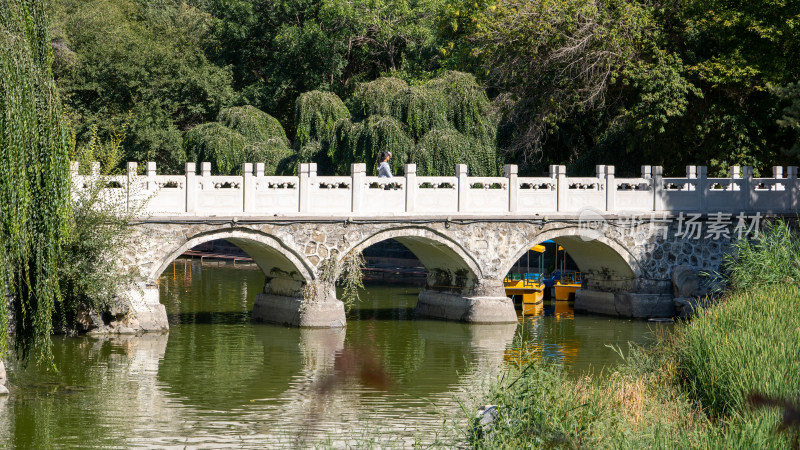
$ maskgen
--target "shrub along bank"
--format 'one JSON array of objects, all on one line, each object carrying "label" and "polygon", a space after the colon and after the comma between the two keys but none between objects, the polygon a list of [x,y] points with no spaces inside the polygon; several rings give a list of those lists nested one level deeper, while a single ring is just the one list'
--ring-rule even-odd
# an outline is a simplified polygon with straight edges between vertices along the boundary
[{"label": "shrub along bank", "polygon": [[[800,344],[800,289],[792,275],[800,265],[797,237],[784,222],[770,226],[758,239],[739,242],[736,254],[726,263],[726,277],[731,280],[730,289],[721,299],[701,309],[691,322],[677,324],[673,333],[657,335],[655,344],[648,348],[632,348],[622,365],[610,373],[576,378],[556,364],[535,363],[510,371],[495,386],[486,403],[501,405],[500,413],[490,426],[477,426],[468,433],[474,447],[555,447],[696,448],[797,448],[800,431]],[[746,274],[747,284],[738,283]]]}]

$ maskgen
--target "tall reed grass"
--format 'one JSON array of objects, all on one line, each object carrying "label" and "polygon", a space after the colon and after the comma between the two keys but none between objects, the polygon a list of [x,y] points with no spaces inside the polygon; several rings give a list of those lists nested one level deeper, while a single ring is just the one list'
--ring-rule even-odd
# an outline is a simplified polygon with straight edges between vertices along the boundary
[{"label": "tall reed grass", "polygon": [[800,241],[796,230],[792,229],[786,220],[777,220],[766,224],[757,238],[752,240],[746,239],[740,239],[733,245],[733,251],[726,256],[723,265],[723,275],[726,279],[728,287],[732,290],[758,290],[767,285],[795,284],[800,283]]},{"label": "tall reed grass", "polygon": [[800,394],[800,286],[789,284],[749,289],[732,294],[715,306],[703,309],[693,322],[680,330],[679,344],[676,348],[680,369],[680,380],[690,394],[702,403],[713,416],[720,416],[741,413],[746,409],[746,395],[755,392],[771,396],[786,397]]}]

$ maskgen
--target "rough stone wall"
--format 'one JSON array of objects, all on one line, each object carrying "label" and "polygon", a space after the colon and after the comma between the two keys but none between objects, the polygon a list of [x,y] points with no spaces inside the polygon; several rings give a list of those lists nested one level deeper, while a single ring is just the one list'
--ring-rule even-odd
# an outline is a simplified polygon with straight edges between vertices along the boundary
[{"label": "rough stone wall", "polygon": [[123,264],[140,269],[142,281],[152,285],[169,262],[190,247],[212,239],[226,238],[242,245],[270,277],[287,277],[306,282],[317,279],[324,260],[333,257],[342,258],[353,249],[360,251],[372,244],[390,238],[397,238],[415,252],[430,271],[436,269],[453,274],[467,272],[469,279],[466,284],[470,295],[501,295],[502,279],[529,247],[548,239],[553,239],[565,248],[588,276],[592,289],[643,292],[668,292],[672,268],[685,264],[702,271],[717,270],[731,238],[717,240],[703,236],[698,239],[682,239],[676,236],[678,225],[674,222],[667,226],[647,224],[634,228],[610,219],[600,231],[588,229],[574,220],[531,222],[492,220],[456,220],[404,221],[400,218],[359,222],[345,221],[292,221],[256,223],[228,222],[207,223],[145,222],[136,227],[135,240],[126,254]]}]

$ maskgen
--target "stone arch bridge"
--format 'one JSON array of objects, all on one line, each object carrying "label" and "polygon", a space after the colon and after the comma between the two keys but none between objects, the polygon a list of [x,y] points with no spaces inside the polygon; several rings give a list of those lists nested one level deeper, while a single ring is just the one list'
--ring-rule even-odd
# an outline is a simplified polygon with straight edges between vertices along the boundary
[{"label": "stone arch bridge", "polygon": [[[265,288],[255,299],[254,319],[305,327],[340,327],[346,325],[343,304],[336,297],[335,287],[322,276],[323,268],[384,239],[396,239],[417,255],[429,273],[426,287],[419,295],[417,315],[475,323],[504,323],[517,321],[513,305],[504,293],[503,280],[518,259],[536,244],[552,238],[570,254],[585,277],[576,298],[576,310],[631,317],[662,317],[674,314],[671,274],[679,266],[710,272],[718,269],[732,239],[756,230],[765,216],[795,213],[798,199],[797,167],[774,168],[773,178],[753,178],[751,169],[734,167],[729,178],[707,178],[705,167],[688,166],[685,178],[664,178],[660,167],[644,166],[639,178],[615,178],[613,166],[597,166],[596,177],[566,177],[565,166],[552,166],[547,177],[517,177],[516,166],[506,165],[504,177],[469,177],[467,167],[459,164],[454,177],[416,177],[415,165],[405,165],[405,176],[388,179],[366,176],[364,164],[353,164],[351,176],[316,176],[316,164],[301,164],[299,176],[264,176],[263,164],[243,164],[241,176],[212,176],[209,163],[203,163],[199,175],[194,163],[187,163],[185,175],[158,175],[152,162],[141,175],[135,163],[129,163],[127,175],[103,178],[105,198],[119,207],[137,211],[133,239],[120,263],[123,269],[137,269],[137,287],[129,292],[131,327],[146,330],[166,329],[166,312],[160,303],[156,280],[174,259],[198,244],[224,238],[246,251],[266,275]],[[81,176],[73,165],[75,190],[87,186],[93,175]]]}]

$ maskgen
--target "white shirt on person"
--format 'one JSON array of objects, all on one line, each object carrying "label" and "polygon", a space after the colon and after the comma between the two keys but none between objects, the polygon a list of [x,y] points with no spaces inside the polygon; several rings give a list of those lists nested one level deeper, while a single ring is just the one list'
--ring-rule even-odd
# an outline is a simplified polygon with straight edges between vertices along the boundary
[{"label": "white shirt on person", "polygon": [[380,177],[391,178],[393,177],[391,171],[391,169],[388,163],[388,162],[385,161],[380,163],[378,170],[378,176]]}]

